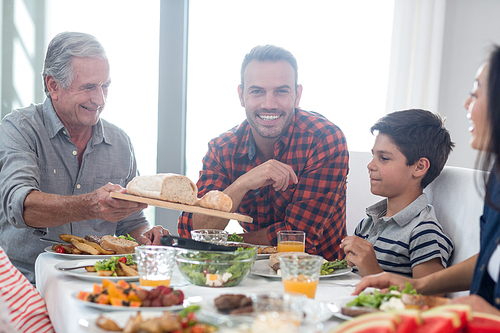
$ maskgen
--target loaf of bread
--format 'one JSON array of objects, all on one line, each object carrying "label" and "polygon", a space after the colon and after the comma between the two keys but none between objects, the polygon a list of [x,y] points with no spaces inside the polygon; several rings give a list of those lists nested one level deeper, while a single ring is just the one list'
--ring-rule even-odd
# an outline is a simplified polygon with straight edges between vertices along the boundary
[{"label": "loaf of bread", "polygon": [[198,202],[201,207],[222,211],[226,212],[230,212],[232,207],[232,201],[230,197],[224,193],[220,191],[216,190],[212,190],[205,194]]},{"label": "loaf of bread", "polygon": [[100,246],[106,250],[114,251],[117,254],[129,254],[135,252],[135,247],[140,245],[136,242],[108,235],[102,237],[100,242]]},{"label": "loaf of bread", "polygon": [[195,184],[188,178],[182,175],[170,173],[144,176],[137,176],[128,183],[127,188],[127,192],[130,194],[150,198],[191,205],[195,205],[198,200],[197,198],[198,190]]}]

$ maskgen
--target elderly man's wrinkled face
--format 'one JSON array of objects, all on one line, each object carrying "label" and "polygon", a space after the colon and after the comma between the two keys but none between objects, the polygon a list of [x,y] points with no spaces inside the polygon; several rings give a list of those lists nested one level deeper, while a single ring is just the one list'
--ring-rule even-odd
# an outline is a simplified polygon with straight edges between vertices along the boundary
[{"label": "elderly man's wrinkled face", "polygon": [[254,137],[258,140],[265,139],[277,140],[289,126],[293,119],[295,110],[299,105],[302,88],[300,85],[295,90],[295,73],[293,67],[286,61],[261,61],[253,60],[247,66],[244,72],[244,86],[239,88],[239,94],[241,105],[245,107],[247,119],[252,128]]},{"label": "elderly man's wrinkled face", "polygon": [[68,130],[77,130],[95,125],[98,121],[106,102],[110,80],[109,65],[107,59],[93,58],[79,58],[75,57],[72,61],[72,66],[74,75],[72,83],[68,89],[62,88],[59,83],[53,82],[49,87],[53,105],[59,117]]}]

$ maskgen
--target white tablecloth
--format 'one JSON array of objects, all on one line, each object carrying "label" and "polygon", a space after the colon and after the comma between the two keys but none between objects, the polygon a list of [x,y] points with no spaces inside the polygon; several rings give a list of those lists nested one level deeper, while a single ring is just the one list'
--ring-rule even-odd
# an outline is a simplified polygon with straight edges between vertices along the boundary
[{"label": "white tablecloth", "polygon": [[[100,314],[99,310],[89,307],[74,299],[71,295],[76,291],[92,289],[93,282],[80,279],[58,271],[53,267],[58,263],[67,259],[57,254],[43,253],[37,258],[35,266],[36,280],[36,286],[47,303],[48,312],[57,333],[70,333],[87,332],[78,323],[79,319],[91,315]],[[251,274],[237,286],[226,288],[219,288],[201,287],[188,284],[176,267],[171,283],[174,288],[178,285],[178,289],[182,290],[188,296],[198,295],[207,298],[212,298],[221,294],[233,293],[276,292],[283,292],[283,285],[281,280],[262,277]],[[353,273],[340,276],[320,279],[317,290],[315,299],[324,302],[330,302],[337,298],[349,296],[355,288],[336,285],[333,282],[340,282],[355,283],[360,280],[359,276]],[[324,332],[328,332],[341,321],[333,317],[324,323]]]}]

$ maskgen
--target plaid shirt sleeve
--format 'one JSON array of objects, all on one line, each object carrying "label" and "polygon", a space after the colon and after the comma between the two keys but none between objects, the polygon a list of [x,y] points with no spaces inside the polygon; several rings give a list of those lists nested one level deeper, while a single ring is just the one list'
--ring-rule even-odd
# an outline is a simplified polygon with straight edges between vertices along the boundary
[{"label": "plaid shirt sleeve", "polygon": [[[208,151],[203,160],[203,169],[200,173],[200,177],[197,183],[198,190],[198,197],[202,197],[206,193],[211,190],[222,190],[226,188],[230,185],[230,179],[227,173],[227,169],[222,166],[221,162],[228,159],[231,153],[228,149],[218,150],[216,147],[220,144],[220,140],[215,139],[210,141]],[[183,212],[179,218],[178,227],[178,232],[180,237],[190,238],[190,232],[192,229],[192,213]]]},{"label": "plaid shirt sleeve", "polygon": [[348,170],[348,152],[346,142],[342,132],[337,130],[315,139],[313,144],[305,151],[299,150],[302,145],[298,144],[294,152],[297,158],[302,154],[308,154],[305,168],[298,173],[299,182],[287,207],[284,221],[271,224],[268,228],[268,237],[273,244],[277,244],[277,231],[282,230],[303,230],[306,234],[306,251],[310,253],[319,254],[329,261],[343,256],[339,246],[342,238],[346,236],[345,221],[345,204],[346,182]]}]

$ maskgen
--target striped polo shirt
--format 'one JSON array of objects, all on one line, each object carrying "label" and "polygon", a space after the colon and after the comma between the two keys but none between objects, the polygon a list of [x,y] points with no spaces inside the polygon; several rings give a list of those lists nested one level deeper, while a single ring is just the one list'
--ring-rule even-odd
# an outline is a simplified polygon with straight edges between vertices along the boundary
[{"label": "striped polo shirt", "polygon": [[367,208],[366,212],[368,217],[361,221],[354,234],[372,243],[374,248],[377,259],[383,271],[391,272],[412,277],[412,268],[435,258],[440,258],[443,267],[447,268],[453,249],[453,242],[444,232],[436,217],[433,206],[428,203],[425,192],[404,209],[391,217],[386,217],[387,207],[387,198]]}]

